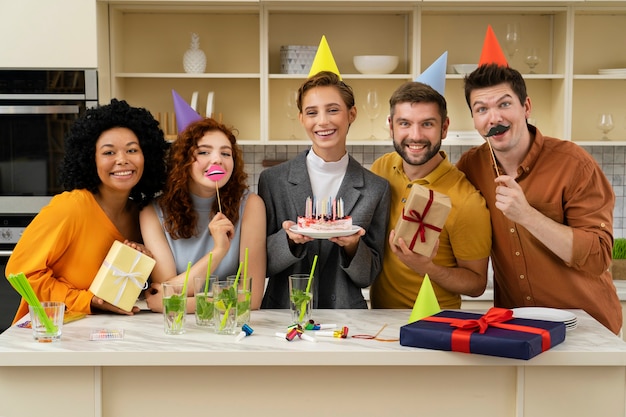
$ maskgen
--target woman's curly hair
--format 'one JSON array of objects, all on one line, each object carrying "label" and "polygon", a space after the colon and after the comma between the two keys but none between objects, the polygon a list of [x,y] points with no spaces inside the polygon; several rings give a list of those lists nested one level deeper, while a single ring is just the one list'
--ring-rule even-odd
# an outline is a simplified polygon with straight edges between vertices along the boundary
[{"label": "woman's curly hair", "polygon": [[144,158],[144,171],[139,181],[132,189],[129,197],[141,208],[147,205],[162,189],[166,179],[165,162],[165,154],[169,146],[159,125],[150,112],[143,108],[132,107],[125,101],[119,101],[113,98],[109,104],[87,110],[71,127],[65,138],[65,154],[60,169],[60,179],[65,190],[86,189],[97,195],[101,181],[98,175],[95,159],[96,151],[96,143],[102,133],[112,128],[121,127],[128,128],[137,136]]},{"label": "woman's curly hair", "polygon": [[[211,118],[205,118],[191,124],[180,134],[172,145],[168,157],[168,175],[163,194],[158,201],[164,213],[164,226],[173,239],[189,238],[197,234],[197,215],[194,209],[189,189],[191,167],[195,160],[195,152],[198,148],[198,142],[207,132],[219,131],[225,134],[232,146],[232,154],[234,165],[232,175],[226,184],[218,190],[223,214],[235,225],[239,219],[239,210],[243,194],[248,188],[247,181],[247,175],[244,170],[244,162],[241,148],[237,144],[233,129]],[[218,211],[217,198],[211,209],[211,216]]]}]

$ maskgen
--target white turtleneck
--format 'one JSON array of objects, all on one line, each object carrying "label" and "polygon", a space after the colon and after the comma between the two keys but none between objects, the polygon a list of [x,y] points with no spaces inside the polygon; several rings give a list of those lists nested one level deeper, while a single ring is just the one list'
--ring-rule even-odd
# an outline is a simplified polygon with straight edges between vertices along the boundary
[{"label": "white turtleneck", "polygon": [[337,198],[337,194],[346,172],[349,161],[349,156],[347,151],[339,161],[333,162],[327,162],[314,153],[312,147],[307,156],[306,161],[307,169],[311,183],[312,190],[315,197],[322,198],[326,197]]}]

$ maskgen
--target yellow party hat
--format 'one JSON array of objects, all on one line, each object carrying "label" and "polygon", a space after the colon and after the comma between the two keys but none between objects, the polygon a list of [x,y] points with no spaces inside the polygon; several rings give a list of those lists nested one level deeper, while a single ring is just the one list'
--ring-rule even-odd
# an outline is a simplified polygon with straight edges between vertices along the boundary
[{"label": "yellow party hat", "polygon": [[319,45],[308,76],[309,78],[322,71],[329,71],[334,73],[338,75],[341,80],[341,74],[340,74],[325,36],[323,35]]},{"label": "yellow party hat", "polygon": [[441,311],[437,298],[428,275],[427,273],[424,277],[421,287],[419,291],[412,311],[408,322],[409,324],[438,313]]}]

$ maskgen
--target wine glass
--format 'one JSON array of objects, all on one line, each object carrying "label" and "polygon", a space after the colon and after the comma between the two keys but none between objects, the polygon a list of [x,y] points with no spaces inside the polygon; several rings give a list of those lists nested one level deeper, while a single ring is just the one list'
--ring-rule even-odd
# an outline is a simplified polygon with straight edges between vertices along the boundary
[{"label": "wine glass", "polygon": [[534,69],[541,61],[541,59],[539,56],[539,50],[536,48],[529,48],[525,57],[524,61],[526,64],[530,69],[529,73],[531,74],[535,74]]},{"label": "wine glass", "polygon": [[518,46],[520,42],[520,28],[518,23],[508,23],[507,26],[507,31],[505,39],[505,46],[510,60],[512,60],[513,56],[518,52]]},{"label": "wine glass", "polygon": [[291,133],[288,139],[297,139],[295,132],[295,122],[299,113],[297,105],[297,100],[298,94],[297,90],[292,89],[288,89],[285,98],[285,102],[287,109],[286,113],[287,117],[291,122]]},{"label": "wine glass", "polygon": [[601,140],[609,140],[607,135],[614,127],[613,119],[612,114],[608,113],[602,113],[598,118],[597,126],[603,133]]},{"label": "wine glass", "polygon": [[380,114],[380,105],[378,97],[378,93],[376,89],[371,89],[367,91],[366,101],[363,107],[367,115],[370,120],[371,126],[371,134],[370,139],[376,139],[374,132],[374,124],[375,120]]}]

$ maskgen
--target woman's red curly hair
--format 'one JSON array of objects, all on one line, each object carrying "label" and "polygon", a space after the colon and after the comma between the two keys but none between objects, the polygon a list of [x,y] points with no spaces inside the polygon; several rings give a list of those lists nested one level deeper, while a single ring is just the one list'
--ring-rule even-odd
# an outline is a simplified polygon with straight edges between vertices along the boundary
[{"label": "woman's red curly hair", "polygon": [[[175,239],[192,237],[198,233],[196,229],[198,218],[193,206],[189,188],[191,166],[195,160],[194,154],[197,149],[197,142],[209,131],[219,131],[225,134],[232,146],[232,154],[234,165],[231,177],[227,183],[218,190],[223,214],[235,225],[239,219],[239,209],[244,192],[248,187],[241,147],[236,144],[235,130],[211,118],[205,118],[189,125],[184,131],[180,133],[170,149],[168,157],[168,176],[159,204],[164,213],[164,225],[167,232]],[[211,216],[218,212],[218,203],[216,198],[211,209]]]}]

